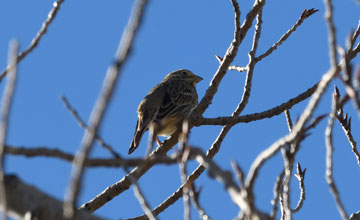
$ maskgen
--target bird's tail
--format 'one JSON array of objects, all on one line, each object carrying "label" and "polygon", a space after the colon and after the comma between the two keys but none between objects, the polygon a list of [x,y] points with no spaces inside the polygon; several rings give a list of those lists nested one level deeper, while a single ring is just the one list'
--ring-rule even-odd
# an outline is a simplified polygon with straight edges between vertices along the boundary
[{"label": "bird's tail", "polygon": [[130,146],[129,149],[128,154],[130,154],[134,151],[136,150],[143,135],[144,131],[144,129],[138,130],[138,128],[135,132],[135,133]]}]

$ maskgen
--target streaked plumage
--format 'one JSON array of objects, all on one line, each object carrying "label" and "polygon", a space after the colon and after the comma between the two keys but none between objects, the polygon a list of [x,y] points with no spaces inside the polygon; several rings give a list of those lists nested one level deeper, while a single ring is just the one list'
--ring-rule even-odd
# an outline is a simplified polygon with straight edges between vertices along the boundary
[{"label": "streaked plumage", "polygon": [[143,135],[149,128],[150,124],[154,122],[158,126],[157,136],[169,136],[177,130],[181,122],[198,104],[198,96],[196,90],[195,85],[203,79],[188,70],[180,69],[182,70],[177,70],[167,75],[160,84],[156,85],[146,96],[140,103],[137,111],[138,113],[138,119],[134,136],[129,149],[129,154],[131,154],[138,146]]}]

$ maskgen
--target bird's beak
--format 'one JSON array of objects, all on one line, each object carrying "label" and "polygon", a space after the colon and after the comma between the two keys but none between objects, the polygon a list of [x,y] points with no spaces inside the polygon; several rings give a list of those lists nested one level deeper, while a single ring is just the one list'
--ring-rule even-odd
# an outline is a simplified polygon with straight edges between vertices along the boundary
[{"label": "bird's beak", "polygon": [[203,80],[203,78],[199,76],[195,75],[194,74],[194,79],[195,83],[197,83]]}]

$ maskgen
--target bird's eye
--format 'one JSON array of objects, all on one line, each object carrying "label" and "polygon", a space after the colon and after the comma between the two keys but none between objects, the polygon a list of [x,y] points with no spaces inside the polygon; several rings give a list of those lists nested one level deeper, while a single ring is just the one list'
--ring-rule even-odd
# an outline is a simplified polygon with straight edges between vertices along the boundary
[{"label": "bird's eye", "polygon": [[186,75],[188,73],[184,71],[184,72],[181,73],[184,75]]}]

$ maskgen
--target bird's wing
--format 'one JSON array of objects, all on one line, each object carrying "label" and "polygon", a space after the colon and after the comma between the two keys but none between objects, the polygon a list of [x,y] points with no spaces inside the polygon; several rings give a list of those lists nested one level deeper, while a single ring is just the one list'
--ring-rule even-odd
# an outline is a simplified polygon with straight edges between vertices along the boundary
[{"label": "bird's wing", "polygon": [[143,128],[146,130],[149,125],[156,117],[158,113],[159,109],[162,104],[164,97],[166,89],[166,84],[159,84],[159,85],[153,88],[144,99],[140,104],[138,110],[139,119],[138,130],[139,128]]},{"label": "bird's wing", "polygon": [[138,118],[137,122],[134,136],[131,144],[129,150],[129,154],[133,152],[137,147],[144,133],[148,128],[150,124],[155,118],[160,107],[163,98],[164,90],[165,88],[163,84],[159,84],[151,90],[148,94],[142,101],[139,105],[138,110]]},{"label": "bird's wing", "polygon": [[196,106],[197,102],[197,95],[194,87],[189,83],[180,79],[179,81],[172,81],[167,84],[164,96],[161,104],[156,116],[156,120],[160,120],[166,117],[183,113],[186,113]]}]

